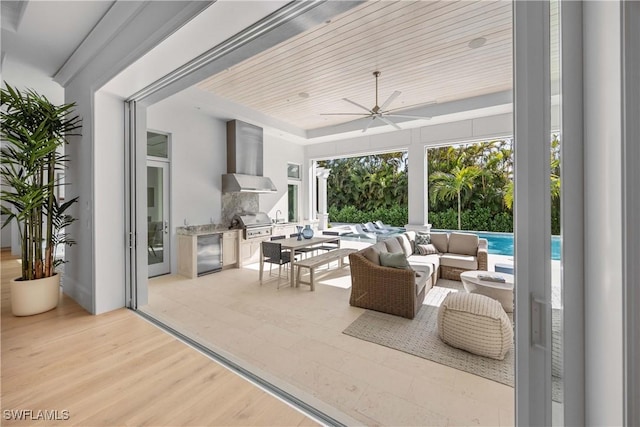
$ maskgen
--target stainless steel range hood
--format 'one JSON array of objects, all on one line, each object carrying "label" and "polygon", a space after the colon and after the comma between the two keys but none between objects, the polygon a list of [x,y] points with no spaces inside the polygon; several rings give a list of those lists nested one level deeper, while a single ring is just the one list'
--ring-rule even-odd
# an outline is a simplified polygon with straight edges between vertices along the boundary
[{"label": "stainless steel range hood", "polygon": [[227,121],[227,174],[222,176],[222,192],[231,192],[271,193],[278,191],[270,178],[263,176],[263,132],[262,128],[237,120]]},{"label": "stainless steel range hood", "polygon": [[240,174],[226,174],[222,176],[222,192],[243,192],[266,193],[276,192],[277,190],[272,181],[268,177]]}]

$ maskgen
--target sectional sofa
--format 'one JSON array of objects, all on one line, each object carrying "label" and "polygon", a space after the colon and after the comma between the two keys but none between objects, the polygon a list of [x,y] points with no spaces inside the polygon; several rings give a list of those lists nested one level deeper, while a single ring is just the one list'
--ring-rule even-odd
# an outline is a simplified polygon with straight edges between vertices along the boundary
[{"label": "sectional sofa", "polygon": [[452,280],[460,280],[460,273],[469,270],[487,270],[488,251],[486,239],[479,239],[477,235],[466,233],[418,233],[409,231],[399,235],[390,237],[371,246],[349,255],[352,285],[350,300],[350,305],[383,312],[413,319],[424,301],[425,294],[436,282],[439,277]]}]

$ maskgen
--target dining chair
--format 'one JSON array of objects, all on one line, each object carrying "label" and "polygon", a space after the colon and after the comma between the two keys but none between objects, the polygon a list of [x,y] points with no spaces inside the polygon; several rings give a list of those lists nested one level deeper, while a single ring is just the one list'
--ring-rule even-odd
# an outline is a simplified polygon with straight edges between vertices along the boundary
[{"label": "dining chair", "polygon": [[288,277],[288,267],[291,262],[290,252],[286,251],[283,251],[280,243],[269,241],[264,241],[261,243],[262,247],[262,251],[263,263],[270,263],[269,275],[272,276],[272,268],[275,263],[279,268],[278,277],[281,277],[282,267],[284,266],[287,273],[287,279]]},{"label": "dining chair", "polygon": [[322,234],[324,236],[336,236],[336,240],[334,241],[329,241],[324,243],[320,246],[317,247],[317,249],[322,250],[328,251],[340,248],[340,241],[339,234],[338,232],[330,231],[323,231]]},{"label": "dining chair", "polygon": [[[308,258],[308,254],[313,253],[318,249],[314,247],[308,247],[306,248],[301,248],[295,249],[296,254],[297,253],[304,254],[306,259],[307,256]],[[294,234],[290,234],[291,239],[292,238],[295,237],[297,238],[298,237],[298,233],[292,233]]]}]

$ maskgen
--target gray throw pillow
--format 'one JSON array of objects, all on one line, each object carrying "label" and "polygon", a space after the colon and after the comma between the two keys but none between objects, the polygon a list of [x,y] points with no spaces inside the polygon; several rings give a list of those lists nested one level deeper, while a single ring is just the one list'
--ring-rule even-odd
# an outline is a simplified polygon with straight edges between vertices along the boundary
[{"label": "gray throw pillow", "polygon": [[429,244],[425,245],[416,245],[416,249],[419,255],[421,255],[440,254],[436,248],[433,244]]},{"label": "gray throw pillow", "polygon": [[418,245],[427,245],[431,243],[430,235],[431,234],[422,232],[418,232],[415,237],[414,252],[414,254],[420,254],[419,250]]},{"label": "gray throw pillow", "polygon": [[380,265],[383,266],[404,269],[411,269],[406,257],[403,252],[395,253],[384,252],[380,254]]}]

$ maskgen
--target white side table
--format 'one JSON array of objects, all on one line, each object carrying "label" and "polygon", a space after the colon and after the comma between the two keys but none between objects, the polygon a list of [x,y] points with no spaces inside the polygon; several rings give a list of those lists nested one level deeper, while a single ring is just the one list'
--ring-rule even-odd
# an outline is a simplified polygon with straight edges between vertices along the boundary
[{"label": "white side table", "polygon": [[[465,289],[470,293],[478,293],[490,297],[499,301],[506,312],[513,312],[513,300],[514,276],[506,273],[496,273],[484,271],[464,271],[460,276]],[[483,280],[481,280],[477,277],[484,274],[500,275],[505,279],[505,283]]]}]

